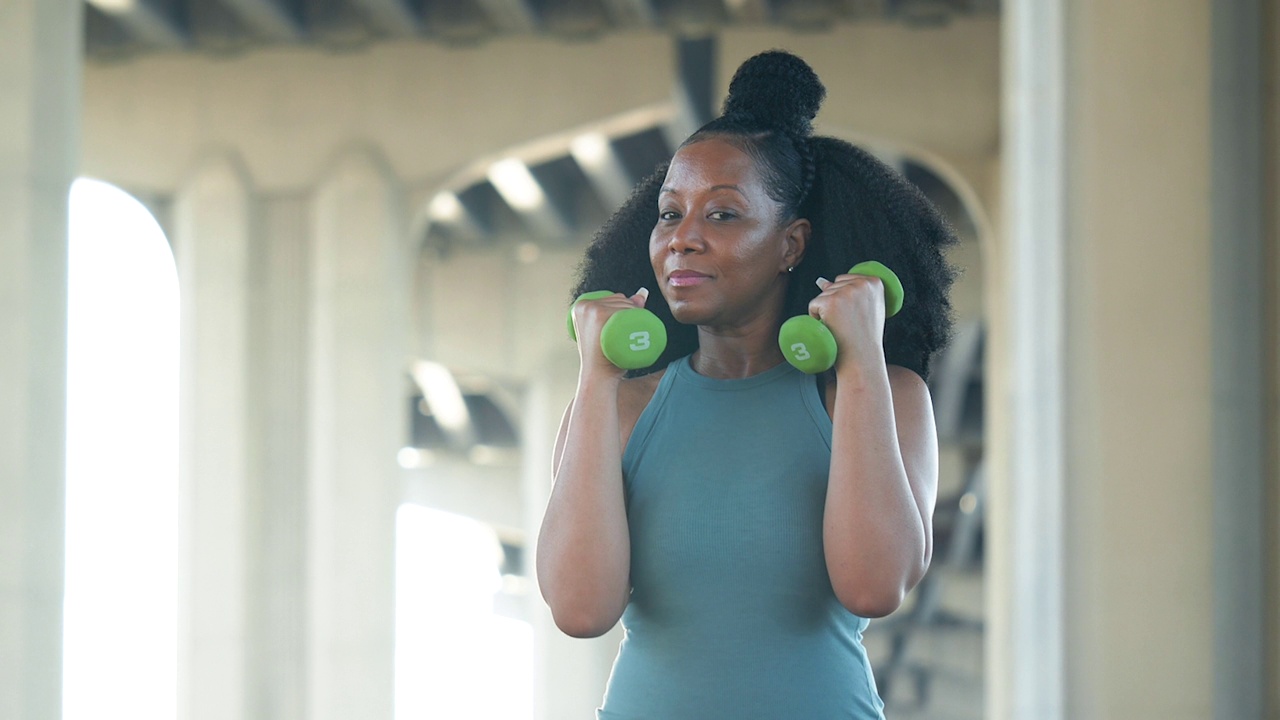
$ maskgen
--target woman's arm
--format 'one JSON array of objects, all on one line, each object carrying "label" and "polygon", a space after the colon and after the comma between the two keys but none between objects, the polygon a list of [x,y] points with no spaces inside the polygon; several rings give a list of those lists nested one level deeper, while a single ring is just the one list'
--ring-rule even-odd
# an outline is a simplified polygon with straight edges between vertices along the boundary
[{"label": "woman's arm", "polygon": [[831,469],[824,516],[824,546],[827,567],[836,595],[851,612],[866,617],[880,617],[893,612],[926,572],[932,555],[932,519],[937,487],[937,440],[929,390],[914,371],[882,364],[863,373],[838,375],[832,403],[833,441]]},{"label": "woman's arm", "polygon": [[621,468],[624,423],[628,432],[635,420],[629,400],[634,382],[622,380],[622,372],[605,361],[599,349],[599,329],[614,311],[644,302],[618,296],[579,304],[574,311],[582,363],[576,394],[565,414],[557,438],[553,462],[555,480],[537,542],[536,568],[540,589],[560,630],[574,637],[596,637],[614,627],[627,604],[630,591],[629,574],[630,547]]},{"label": "woman's arm", "polygon": [[885,365],[882,340],[884,317],[883,287],[879,279],[841,274],[834,283],[823,284],[823,293],[811,303],[811,313],[829,325],[839,346],[834,387],[827,387],[833,425],[832,456],[823,527],[825,561],[834,591],[844,606],[860,616],[879,617],[893,612],[928,569],[932,551],[932,516],[937,490],[937,440],[930,396],[924,381],[909,369]]}]

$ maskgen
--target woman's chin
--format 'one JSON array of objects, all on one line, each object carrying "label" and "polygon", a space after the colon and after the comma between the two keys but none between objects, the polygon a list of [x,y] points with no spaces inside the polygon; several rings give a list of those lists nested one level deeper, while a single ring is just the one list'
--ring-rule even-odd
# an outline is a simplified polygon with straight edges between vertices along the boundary
[{"label": "woman's chin", "polygon": [[697,325],[704,324],[710,315],[703,309],[694,304],[685,302],[668,303],[673,317],[677,322],[687,325]]}]

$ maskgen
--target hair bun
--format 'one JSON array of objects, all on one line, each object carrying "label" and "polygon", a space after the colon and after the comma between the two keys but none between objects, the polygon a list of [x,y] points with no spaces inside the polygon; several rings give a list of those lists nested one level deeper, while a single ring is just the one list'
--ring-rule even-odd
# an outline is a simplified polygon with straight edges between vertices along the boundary
[{"label": "hair bun", "polygon": [[812,132],[812,123],[825,96],[825,88],[815,73],[805,61],[785,51],[772,50],[752,56],[737,69],[729,87],[729,92],[723,108],[723,115],[740,119],[744,124],[765,129],[780,129],[796,135],[807,136]]}]

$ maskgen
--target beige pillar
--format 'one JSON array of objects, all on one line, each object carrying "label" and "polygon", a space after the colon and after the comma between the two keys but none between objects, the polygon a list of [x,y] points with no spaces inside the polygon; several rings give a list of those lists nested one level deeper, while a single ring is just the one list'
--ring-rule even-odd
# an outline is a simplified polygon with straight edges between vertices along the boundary
[{"label": "beige pillar", "polygon": [[1256,5],[1189,0],[1155,3],[1088,2],[1013,2],[1007,8],[1006,219],[1000,294],[1005,324],[995,332],[1003,376],[993,415],[997,450],[991,514],[990,707],[994,718],[1232,718],[1262,716],[1262,543],[1259,513],[1267,441],[1258,438],[1257,389],[1264,384],[1259,347],[1275,338],[1260,320],[1259,176],[1255,164],[1261,149],[1256,117],[1258,68],[1241,39],[1257,32]]},{"label": "beige pillar", "polygon": [[401,490],[397,453],[406,440],[407,343],[409,328],[406,313],[410,268],[405,250],[404,215],[399,187],[382,160],[366,152],[350,152],[329,169],[313,199],[312,295],[308,510],[309,631],[308,638],[308,716],[319,720],[356,718],[391,720],[393,712],[394,568],[395,513]]},{"label": "beige pillar", "polygon": [[62,619],[64,552],[67,261],[68,193],[78,167],[81,93],[81,3],[77,0],[6,0],[0,4],[0,182],[0,717],[53,720],[61,715]]},{"label": "beige pillar", "polygon": [[216,157],[202,164],[178,190],[174,214],[174,239],[181,297],[180,526],[179,716],[185,720],[244,718],[247,709],[245,691],[249,637],[246,631],[249,488],[250,466],[249,394],[250,250],[252,231],[251,190],[246,176],[230,158]]},{"label": "beige pillar", "polygon": [[1067,336],[1066,509],[1065,518],[1066,698],[1069,717],[1108,720],[1155,717],[1178,720],[1214,718],[1213,431],[1211,299],[1211,3],[1206,0],[1123,3],[1094,1],[1072,4],[1067,44],[1070,58],[1068,251],[1066,260]]}]

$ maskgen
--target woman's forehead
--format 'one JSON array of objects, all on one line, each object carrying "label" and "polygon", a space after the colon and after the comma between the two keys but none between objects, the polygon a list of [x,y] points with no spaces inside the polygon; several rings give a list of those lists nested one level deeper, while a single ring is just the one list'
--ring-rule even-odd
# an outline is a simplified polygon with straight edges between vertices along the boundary
[{"label": "woman's forehead", "polygon": [[704,190],[720,186],[735,186],[741,193],[749,195],[761,190],[760,177],[752,157],[733,143],[717,138],[709,138],[686,145],[677,151],[669,167],[662,191],[682,192]]}]

